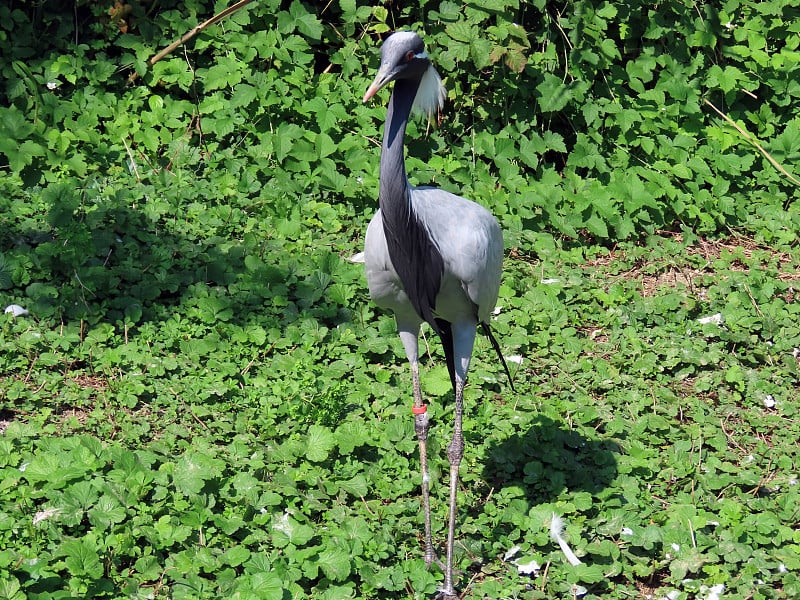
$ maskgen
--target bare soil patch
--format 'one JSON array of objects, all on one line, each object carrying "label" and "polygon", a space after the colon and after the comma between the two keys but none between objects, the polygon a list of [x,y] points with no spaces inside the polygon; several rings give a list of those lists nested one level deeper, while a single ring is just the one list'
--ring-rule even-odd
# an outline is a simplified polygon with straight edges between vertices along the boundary
[{"label": "bare soil patch", "polygon": [[[653,296],[661,289],[674,287],[685,287],[700,297],[704,296],[707,278],[715,273],[714,263],[720,260],[727,261],[726,270],[747,272],[754,265],[763,265],[778,270],[777,279],[786,282],[800,282],[800,270],[790,254],[763,246],[748,238],[736,236],[721,240],[711,240],[701,239],[695,244],[685,248],[686,264],[679,265],[668,263],[661,256],[651,261],[646,258],[639,259],[628,269],[616,275],[621,279],[640,281],[642,296]],[[624,250],[611,250],[608,254],[596,258],[586,264],[587,268],[608,268],[615,263],[625,260]],[[787,294],[786,301],[794,301],[796,294],[792,286]],[[678,242],[683,242],[681,234],[671,234],[671,238]],[[659,262],[664,263],[663,268],[659,268]]]}]

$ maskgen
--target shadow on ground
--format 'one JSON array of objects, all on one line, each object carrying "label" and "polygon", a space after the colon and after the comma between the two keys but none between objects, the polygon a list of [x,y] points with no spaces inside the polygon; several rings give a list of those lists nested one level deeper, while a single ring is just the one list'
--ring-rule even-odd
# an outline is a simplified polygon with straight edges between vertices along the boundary
[{"label": "shadow on ground", "polygon": [[489,448],[483,474],[484,480],[492,487],[498,489],[512,485],[518,486],[525,490],[527,498],[532,504],[552,501],[565,491],[585,491],[595,494],[605,488],[616,476],[617,472],[615,455],[621,451],[613,441],[598,439],[590,439],[573,430],[565,429],[563,424],[544,416],[537,416],[528,429],[499,442]]}]

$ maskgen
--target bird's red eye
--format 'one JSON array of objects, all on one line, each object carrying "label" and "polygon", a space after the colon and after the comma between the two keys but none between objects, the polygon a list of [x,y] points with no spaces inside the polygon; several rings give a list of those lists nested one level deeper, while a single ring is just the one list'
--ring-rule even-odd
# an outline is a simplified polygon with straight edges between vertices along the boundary
[{"label": "bird's red eye", "polygon": [[409,51],[406,56],[406,60],[407,62],[411,62],[415,57],[416,56],[414,52],[413,51]]}]

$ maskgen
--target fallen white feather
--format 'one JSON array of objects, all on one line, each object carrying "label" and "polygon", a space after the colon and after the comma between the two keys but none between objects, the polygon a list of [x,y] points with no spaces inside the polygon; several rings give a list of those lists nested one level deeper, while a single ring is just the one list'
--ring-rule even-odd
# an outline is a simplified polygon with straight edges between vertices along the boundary
[{"label": "fallen white feather", "polygon": [[[523,575],[535,575],[541,568],[540,564],[535,560],[532,560],[525,562],[521,558],[513,561],[513,563],[517,568],[519,573]],[[504,554],[503,561],[507,562],[519,553],[522,548],[518,545],[514,545]]]},{"label": "fallen white feather", "polygon": [[362,264],[365,262],[364,252],[361,252],[356,254],[349,257],[348,260],[353,263],[357,263]]},{"label": "fallen white feather", "polygon": [[708,589],[708,594],[704,600],[720,600],[722,594],[725,588],[725,584],[717,584]]},{"label": "fallen white feather", "polygon": [[60,514],[61,510],[57,508],[52,508],[52,507],[37,512],[34,516],[32,520],[32,524],[35,525],[52,517]]},{"label": "fallen white feather", "polygon": [[536,574],[541,568],[538,562],[534,560],[524,563],[518,560],[513,562],[517,567],[519,573],[525,575]]},{"label": "fallen white feather", "polygon": [[504,556],[503,561],[506,562],[510,560],[512,558],[519,552],[521,548],[519,545],[514,545],[516,546],[512,546],[509,550],[507,550]]},{"label": "fallen white feather", "polygon": [[576,566],[582,563],[577,557],[568,545],[563,537],[563,533],[565,526],[565,522],[553,512],[550,529],[551,538],[558,543],[565,556],[572,566]]},{"label": "fallen white feather", "polygon": [[722,324],[724,320],[721,313],[718,313],[711,315],[697,319],[697,322],[701,324]]},{"label": "fallen white feather", "polygon": [[11,314],[15,317],[27,315],[28,314],[28,310],[19,305],[15,304],[11,304],[5,308],[4,313],[7,314]]}]

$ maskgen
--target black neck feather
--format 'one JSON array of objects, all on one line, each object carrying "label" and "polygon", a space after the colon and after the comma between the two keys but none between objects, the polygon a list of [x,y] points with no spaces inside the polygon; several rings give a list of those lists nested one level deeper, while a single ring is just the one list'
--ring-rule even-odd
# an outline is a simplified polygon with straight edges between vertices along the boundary
[{"label": "black neck feather", "polygon": [[426,321],[441,335],[441,328],[434,315],[435,303],[444,270],[444,264],[439,248],[416,213],[412,201],[412,189],[408,182],[404,162],[404,136],[414,98],[419,86],[419,80],[401,80],[396,81],[387,113],[381,156],[379,202],[383,217],[383,224],[390,258],[408,297],[419,316]]}]

